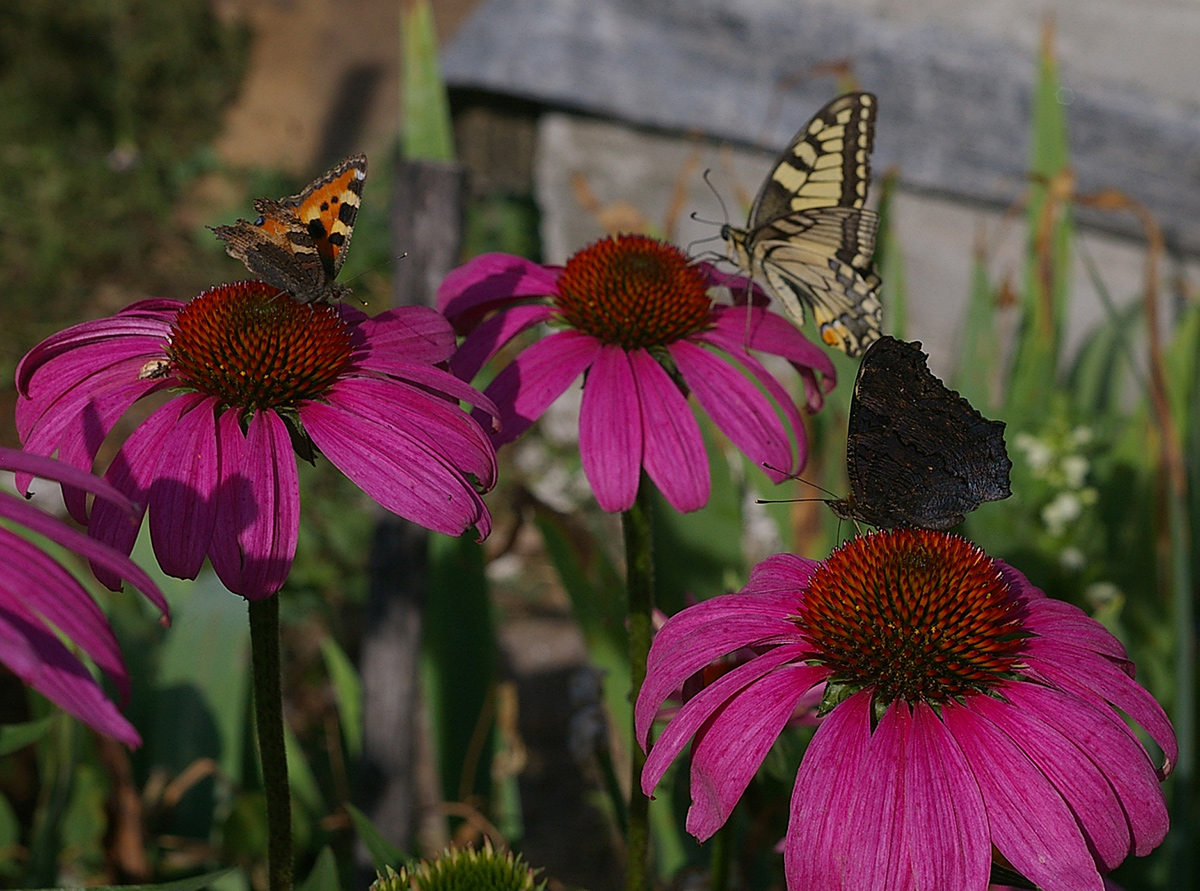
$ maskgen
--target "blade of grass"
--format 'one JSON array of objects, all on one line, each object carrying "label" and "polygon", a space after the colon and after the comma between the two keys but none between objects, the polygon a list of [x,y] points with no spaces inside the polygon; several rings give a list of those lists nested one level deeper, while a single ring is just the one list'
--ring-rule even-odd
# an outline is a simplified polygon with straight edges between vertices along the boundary
[{"label": "blade of grass", "polygon": [[999,365],[999,342],[996,332],[996,294],[988,279],[983,238],[981,233],[977,238],[972,264],[972,276],[959,362],[953,378],[953,386],[975,407],[993,406]]},{"label": "blade of grass", "polygon": [[1020,420],[1039,417],[1047,384],[1057,379],[1059,353],[1069,291],[1069,261],[1074,229],[1068,203],[1074,188],[1071,170],[1065,108],[1060,101],[1057,59],[1053,48],[1054,32],[1049,20],[1044,26],[1038,73],[1034,90],[1030,142],[1030,196],[1026,210],[1029,233],[1022,322],[1015,349],[1007,399],[1008,415],[1021,426]]},{"label": "blade of grass", "polygon": [[363,693],[361,680],[352,662],[338,643],[329,636],[321,641],[321,650],[333,691],[348,755],[355,762],[361,756],[363,743],[362,716]]},{"label": "blade of grass", "polygon": [[410,160],[453,161],[455,157],[447,91],[440,72],[437,37],[431,6],[428,0],[407,0],[401,4],[402,104],[402,131],[401,148],[403,156]]},{"label": "blade of grass", "polygon": [[429,589],[422,657],[424,687],[441,770],[442,794],[447,802],[468,802],[477,796],[486,801],[490,794],[493,702],[498,653],[481,548],[468,536],[457,538],[432,533],[429,544]]},{"label": "blade of grass", "polygon": [[907,295],[901,248],[897,228],[894,221],[895,212],[894,207],[895,196],[898,185],[898,170],[894,167],[889,167],[880,178],[879,219],[876,243],[875,264],[881,280],[880,295],[885,317],[885,330],[895,337],[906,340],[907,315],[906,308]]}]

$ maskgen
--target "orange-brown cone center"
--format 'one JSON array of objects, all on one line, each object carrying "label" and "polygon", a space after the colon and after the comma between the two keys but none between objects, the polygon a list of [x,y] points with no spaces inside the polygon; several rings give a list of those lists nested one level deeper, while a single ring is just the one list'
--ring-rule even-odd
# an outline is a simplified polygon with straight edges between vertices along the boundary
[{"label": "orange-brown cone center", "polygon": [[301,304],[264,282],[248,281],[214,287],[193,299],[179,312],[167,351],[174,374],[198,390],[218,397],[226,404],[257,409],[294,407],[300,400],[318,398],[340,375],[351,359],[351,333],[336,307],[323,304]]},{"label": "orange-brown cone center", "polygon": [[675,246],[640,235],[619,235],[600,240],[571,256],[559,279],[556,303],[565,320],[575,328],[602,341],[629,349],[666,345],[700,329],[708,322],[711,304],[706,276]]},{"label": "orange-brown cone center", "polygon": [[1012,594],[996,563],[971,542],[950,534],[916,529],[885,530],[854,539],[833,552],[815,573],[797,616],[797,624],[807,632],[822,655],[817,660],[833,669],[831,682],[852,692],[871,687],[878,705],[899,699],[937,703],[989,688],[1015,667],[1024,638],[1021,601]]}]

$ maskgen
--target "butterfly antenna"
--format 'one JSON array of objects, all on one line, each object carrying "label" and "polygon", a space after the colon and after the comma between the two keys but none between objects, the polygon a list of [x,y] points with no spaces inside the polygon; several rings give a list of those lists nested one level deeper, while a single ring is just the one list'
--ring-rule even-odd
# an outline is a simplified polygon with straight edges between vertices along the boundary
[{"label": "butterfly antenna", "polygon": [[[836,500],[840,497],[835,493],[815,482],[803,478],[797,473],[790,473],[763,461],[761,466],[765,469],[781,475],[790,480],[805,484]],[[807,498],[803,499],[756,500],[756,503],[789,503],[825,499],[816,499]]]},{"label": "butterfly antenna", "polygon": [[702,176],[703,179],[713,193],[721,208],[724,219],[723,225],[729,224],[729,215],[727,206],[719,192],[713,184],[711,180],[712,169],[707,167]]},{"label": "butterfly antenna", "polygon": [[[755,499],[755,504],[804,503],[815,501],[821,501],[829,504],[829,499],[838,500],[837,494],[810,480],[805,479],[797,475],[788,474],[788,478],[812,487],[824,494],[830,496],[830,499],[818,498],[768,499]],[[863,530],[857,519],[851,518],[857,536],[863,536]],[[842,520],[839,516],[838,528],[836,534],[837,540],[841,541],[841,524]],[[763,466],[772,469],[770,465],[764,463]]]},{"label": "butterfly antenna", "polygon": [[685,252],[695,260],[707,260],[711,259],[717,261],[727,259],[724,255],[713,250],[707,250],[697,255],[691,254],[695,246],[719,240],[719,236],[715,235],[691,240],[685,247]]},{"label": "butterfly antenna", "polygon": [[[694,211],[688,217],[694,221],[706,225],[721,226],[723,221],[711,220],[699,216],[698,212]],[[719,236],[712,236],[712,238],[719,238]]]}]

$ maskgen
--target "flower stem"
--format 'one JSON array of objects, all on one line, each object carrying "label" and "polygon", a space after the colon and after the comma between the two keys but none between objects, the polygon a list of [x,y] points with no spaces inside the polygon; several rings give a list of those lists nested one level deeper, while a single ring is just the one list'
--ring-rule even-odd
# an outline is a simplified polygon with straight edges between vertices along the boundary
[{"label": "flower stem", "polygon": [[[651,506],[652,486],[643,476],[634,505],[622,515],[626,555],[629,621],[629,651],[632,702],[636,702],[646,675],[647,660],[652,638],[653,581]],[[649,844],[649,799],[641,790],[641,775],[646,756],[631,732],[631,752],[632,768],[627,836],[627,891],[643,891],[647,886],[647,867]]]},{"label": "flower stem", "polygon": [[249,602],[255,716],[265,795],[268,830],[268,891],[291,891],[293,846],[291,831],[291,807],[284,736],[279,631],[279,600],[277,595]]},{"label": "flower stem", "polygon": [[714,835],[709,870],[709,891],[727,891],[729,886],[730,864],[733,843],[732,832],[732,819],[727,819]]}]

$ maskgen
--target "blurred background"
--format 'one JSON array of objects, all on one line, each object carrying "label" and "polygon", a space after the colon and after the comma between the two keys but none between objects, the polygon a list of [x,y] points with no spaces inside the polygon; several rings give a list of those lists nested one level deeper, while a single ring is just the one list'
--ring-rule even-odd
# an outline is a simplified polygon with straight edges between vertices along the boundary
[{"label": "blurred background", "polygon": [[[925,344],[932,369],[988,415],[1005,420],[1016,495],[973,514],[965,531],[1046,589],[1104,620],[1132,651],[1143,681],[1168,708],[1194,761],[1192,636],[1200,448],[1197,288],[1200,270],[1200,7],[1189,0],[994,0],[987,4],[894,0],[431,0],[453,131],[453,156],[433,159],[463,172],[460,258],[497,249],[556,264],[608,231],[648,230],[698,252],[725,250],[714,238],[725,220],[739,224],[773,157],[820,105],[849,88],[879,95],[872,198],[885,214],[879,243],[886,331]],[[366,150],[372,163],[350,257],[341,276],[371,310],[432,295],[396,289],[413,245],[396,240],[410,218],[414,104],[410,4],[393,0],[29,0],[0,9],[0,397],[10,419],[12,370],[23,353],[48,334],[151,295],[183,299],[246,273],[205,228],[251,215],[253,197],[290,195],[348,153]],[[501,487],[487,499],[498,525],[488,543],[416,543],[430,580],[410,601],[416,623],[405,642],[424,677],[404,733],[415,738],[404,813],[387,812],[362,784],[366,764],[387,774],[363,738],[378,690],[361,679],[365,644],[379,614],[382,526],[364,498],[325,463],[305,468],[301,550],[283,598],[301,877],[332,867],[348,888],[388,843],[418,854],[486,832],[520,848],[556,887],[620,888],[615,786],[623,782],[622,713],[619,528],[592,506],[573,440],[577,390],[530,437],[505,450]],[[167,580],[177,621],[163,633],[132,599],[106,596],[136,679],[130,714],[147,743],[114,772],[100,742],[67,730],[0,757],[0,881],[7,887],[160,879],[232,862],[246,869],[213,887],[240,891],[256,883],[262,844],[246,709],[244,605],[206,577],[193,585]],[[664,611],[738,587],[755,561],[780,549],[821,557],[844,534],[820,502],[758,505],[756,499],[811,496],[793,484],[777,490],[707,428],[715,469],[713,504],[693,516],[659,515],[657,564]],[[771,856],[801,744],[775,751],[751,793],[764,817],[740,828],[739,882],[754,889],[780,886]],[[1194,763],[1179,765],[1172,843],[1118,874],[1128,888],[1168,888],[1168,861],[1195,857]],[[842,493],[845,412],[856,363],[837,355],[840,384],[809,430],[815,447],[806,477]],[[704,863],[705,855],[661,821],[655,838],[663,881]],[[0,678],[0,723],[27,721],[48,710],[8,676]],[[111,804],[123,787],[140,805],[122,818]],[[475,627],[456,627],[450,603],[479,615]],[[1029,330],[1044,311],[1054,335],[1042,343]],[[3,444],[16,445],[11,421],[3,420]]]}]

